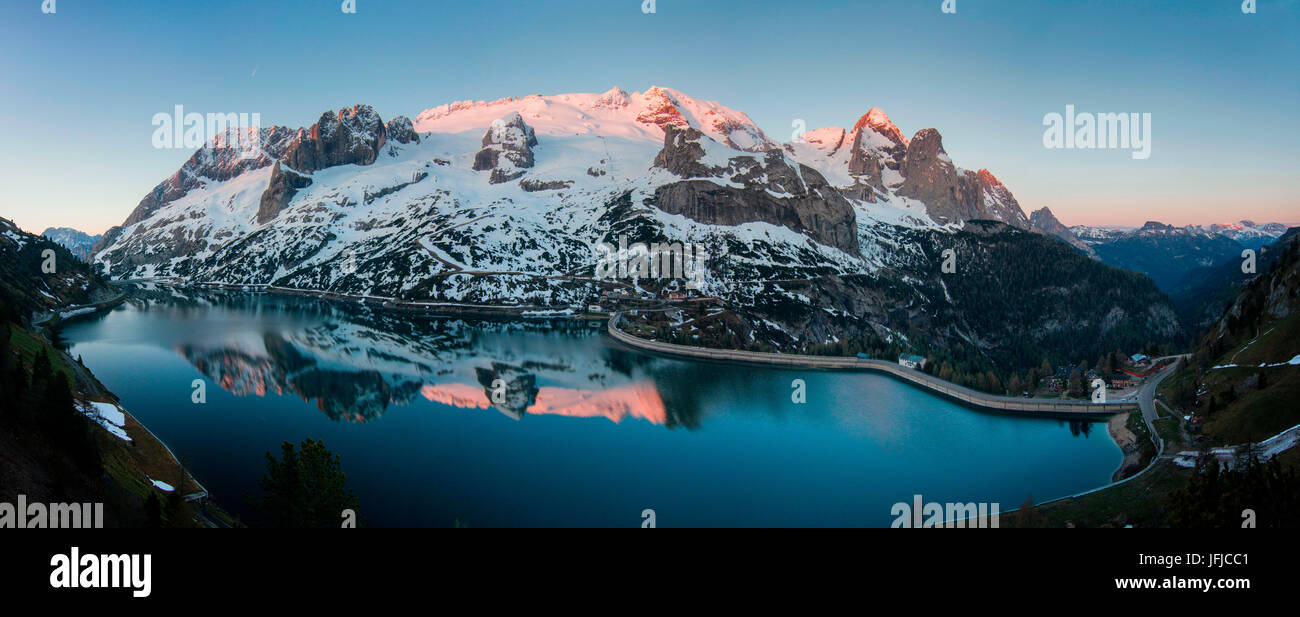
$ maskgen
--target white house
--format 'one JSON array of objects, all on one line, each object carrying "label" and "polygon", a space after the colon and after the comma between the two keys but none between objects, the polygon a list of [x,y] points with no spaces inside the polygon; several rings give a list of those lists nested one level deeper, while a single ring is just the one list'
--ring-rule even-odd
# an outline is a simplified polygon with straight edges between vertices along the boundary
[{"label": "white house", "polygon": [[927,360],[926,358],[920,356],[909,354],[902,354],[899,356],[898,363],[902,366],[914,369],[922,369],[926,366]]}]

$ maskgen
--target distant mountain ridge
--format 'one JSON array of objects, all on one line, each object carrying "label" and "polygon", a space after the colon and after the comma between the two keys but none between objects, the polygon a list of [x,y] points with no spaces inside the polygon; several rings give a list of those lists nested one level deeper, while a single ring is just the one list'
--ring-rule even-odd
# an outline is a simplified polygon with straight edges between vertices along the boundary
[{"label": "distant mountain ridge", "polygon": [[[0,310],[11,313],[8,318],[25,325],[36,315],[50,313],[73,306],[82,306],[106,301],[118,295],[116,291],[86,263],[77,258],[67,249],[49,238],[26,233],[11,221],[0,217]],[[52,267],[53,272],[46,271],[47,264]]]},{"label": "distant mountain ridge", "polygon": [[1235,223],[1200,225],[1190,225],[1179,227],[1151,221],[1138,228],[1106,227],[1077,225],[1070,228],[1071,232],[1086,243],[1093,244],[1103,243],[1124,237],[1143,236],[1147,237],[1166,236],[1226,237],[1238,242],[1247,248],[1258,248],[1275,240],[1287,231],[1288,226],[1281,223],[1258,223],[1248,220],[1242,220]]},{"label": "distant mountain ridge", "polygon": [[1067,227],[1058,220],[1049,208],[1045,207],[1033,212],[1030,217],[1031,230],[1053,237],[1063,241],[1090,256],[1095,257],[1095,251],[1087,244],[1081,240]]},{"label": "distant mountain ridge", "polygon": [[1047,211],[1035,212],[1034,229],[1058,238],[1110,265],[1149,275],[1164,291],[1169,292],[1186,287],[1207,271],[1230,261],[1242,259],[1242,251],[1249,249],[1256,251],[1280,238],[1288,228],[1279,222],[1261,224],[1246,220],[1230,224],[1192,225],[1177,227],[1153,221],[1135,229],[1114,227],[1076,226],[1065,228]]},{"label": "distant mountain ridge", "polygon": [[1205,328],[1222,314],[1223,310],[1233,301],[1244,284],[1260,273],[1268,272],[1286,252],[1295,236],[1300,233],[1300,227],[1293,227],[1271,244],[1258,248],[1254,272],[1243,272],[1244,259],[1232,259],[1213,267],[1194,270],[1174,289],[1169,292],[1185,324],[1196,329]]},{"label": "distant mountain ridge", "polygon": [[91,252],[95,244],[101,239],[103,235],[96,235],[92,236],[78,230],[70,228],[47,228],[41,235],[58,243],[84,261],[88,261]]},{"label": "distant mountain ridge", "polygon": [[1205,420],[1205,432],[1215,444],[1236,444],[1268,438],[1300,422],[1300,407],[1294,403],[1300,391],[1300,229],[1294,229],[1267,249],[1271,259],[1266,267],[1239,284],[1237,291],[1201,335],[1191,361],[1172,381],[1178,386],[1172,392],[1172,402]]},{"label": "distant mountain ridge", "polygon": [[1116,233],[1096,232],[1083,236],[1082,240],[1094,250],[1100,260],[1111,265],[1142,273],[1151,277],[1163,291],[1171,291],[1184,281],[1191,272],[1204,268],[1210,268],[1233,259],[1240,259],[1244,246],[1226,235],[1208,233],[1196,227],[1179,228],[1155,222],[1150,222],[1135,231]]}]

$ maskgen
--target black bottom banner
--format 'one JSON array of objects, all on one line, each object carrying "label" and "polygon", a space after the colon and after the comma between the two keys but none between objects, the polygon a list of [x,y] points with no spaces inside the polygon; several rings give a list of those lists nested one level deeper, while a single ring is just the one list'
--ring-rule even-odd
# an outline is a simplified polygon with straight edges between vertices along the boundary
[{"label": "black bottom banner", "polygon": [[248,598],[275,598],[290,602],[332,602],[340,598],[427,599],[429,593],[457,595],[483,585],[507,583],[516,590],[535,586],[542,593],[579,582],[586,589],[644,583],[653,588],[681,586],[731,593],[734,584],[793,595],[836,587],[932,595],[940,589],[971,599],[998,599],[1032,588],[1037,591],[1192,599],[1284,594],[1294,589],[1293,540],[1279,532],[1247,530],[1198,532],[1158,530],[962,531],[921,532],[888,530],[657,531],[652,533],[624,531],[361,530],[321,532],[253,530],[221,531],[7,530],[1,533],[0,587],[8,599],[25,598],[43,603],[148,604],[167,602],[240,605]]}]

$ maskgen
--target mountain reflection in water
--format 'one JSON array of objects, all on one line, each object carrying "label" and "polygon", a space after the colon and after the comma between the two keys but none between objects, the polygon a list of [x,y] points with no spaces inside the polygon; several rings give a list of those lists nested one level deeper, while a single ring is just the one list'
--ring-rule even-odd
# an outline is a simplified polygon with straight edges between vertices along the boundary
[{"label": "mountain reflection in water", "polygon": [[[921,493],[928,501],[1017,503],[1071,494],[1105,483],[1124,457],[1100,426],[981,413],[882,375],[702,363],[642,354],[614,344],[599,322],[442,319],[297,297],[159,288],[130,296],[127,305],[62,326],[73,351],[141,422],[183,456],[224,506],[246,515],[241,495],[258,493],[267,453],[309,437],[322,440],[341,458],[370,525],[377,526],[547,526],[640,526],[645,508],[656,509],[662,526],[889,526],[892,505]],[[198,377],[209,385],[206,405],[193,405],[191,383]],[[790,390],[795,379],[806,382],[807,401],[794,403]]]},{"label": "mountain reflection in water", "polygon": [[[665,403],[652,378],[634,375],[635,360],[609,357],[626,353],[609,347],[605,358],[568,356],[567,361],[584,366],[558,363],[545,334],[561,329],[570,342],[575,332],[599,338],[599,331],[587,323],[511,323],[457,320],[435,320],[294,299],[293,319],[268,321],[234,330],[220,327],[181,335],[173,348],[213,383],[236,396],[296,395],[335,421],[366,422],[380,417],[391,405],[408,405],[419,395],[432,402],[465,409],[494,409],[518,421],[527,415],[554,415],[581,418],[605,418],[617,424],[628,417],[661,425],[694,423],[670,419]],[[259,302],[275,304],[276,298],[253,295],[198,295],[191,297],[168,296],[165,300],[142,298],[137,303],[186,304]],[[493,353],[484,353],[494,331],[516,337],[522,331],[535,331],[539,343],[532,347],[504,346]],[[493,384],[499,379],[504,385],[493,403]]]}]

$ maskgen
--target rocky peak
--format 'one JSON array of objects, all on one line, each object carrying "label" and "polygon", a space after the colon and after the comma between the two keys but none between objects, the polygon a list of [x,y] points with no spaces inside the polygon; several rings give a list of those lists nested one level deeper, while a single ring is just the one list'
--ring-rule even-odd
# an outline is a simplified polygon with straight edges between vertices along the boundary
[{"label": "rocky peak", "polygon": [[1174,226],[1155,221],[1148,221],[1134,233],[1141,234],[1169,234],[1176,233],[1180,230]]},{"label": "rocky peak", "polygon": [[942,142],[942,136],[936,129],[928,128],[917,132],[909,143],[907,148],[904,169],[909,169],[916,165],[924,163],[941,162],[945,163],[947,167],[952,167],[951,160],[948,156]]},{"label": "rocky peak", "polygon": [[980,197],[978,179],[972,175],[959,173],[944,149],[940,133],[934,129],[924,129],[917,132],[908,145],[901,168],[904,181],[899,190],[900,195],[924,202],[932,219],[943,224],[965,221],[978,217],[978,208]]},{"label": "rocky peak", "polygon": [[865,128],[869,128],[897,144],[907,146],[909,142],[896,125],[892,122],[884,111],[878,108],[872,108],[858,120],[853,129],[854,133],[859,133]]},{"label": "rocky peak", "polygon": [[850,193],[857,198],[874,203],[876,193],[884,194],[889,190],[883,177],[885,168],[900,172],[900,166],[909,142],[889,119],[887,115],[877,107],[861,117],[848,134],[851,141],[851,154],[847,169],[856,182]]},{"label": "rocky peak", "polygon": [[988,169],[981,169],[976,172],[982,185],[989,188],[1000,187],[1005,191],[1005,187]]},{"label": "rocky peak", "polygon": [[49,228],[42,232],[41,236],[49,239],[64,247],[84,261],[88,261],[92,248],[100,239],[102,235],[90,235],[72,228],[58,227],[60,228]]},{"label": "rocky peak", "polygon": [[387,138],[397,143],[405,144],[413,142],[419,143],[420,139],[418,134],[415,130],[412,122],[407,116],[396,116],[389,121],[385,127],[385,131]]},{"label": "rocky peak", "polygon": [[996,220],[1021,229],[1029,229],[1030,222],[1010,191],[988,169],[972,172],[957,169],[943,147],[941,134],[936,129],[924,129],[918,132],[908,144],[901,169],[904,181],[899,191],[899,195],[923,201],[932,219],[944,224],[966,221],[974,219]]},{"label": "rocky peak", "polygon": [[685,118],[671,94],[658,86],[648,89],[643,95],[645,108],[636,118],[637,122],[654,125],[667,131],[669,126],[684,127],[689,127],[689,123]]},{"label": "rocky peak", "polygon": [[194,152],[178,171],[153,188],[139,203],[123,224],[129,226],[145,220],[162,207],[184,196],[194,189],[203,187],[209,181],[222,183],[246,172],[264,168],[284,154],[289,143],[296,136],[295,132],[285,127],[249,129],[248,136],[256,135],[257,143],[252,146],[241,142],[242,136],[232,139],[231,133],[216,136],[208,143]]},{"label": "rocky peak", "polygon": [[812,167],[789,162],[780,149],[771,149],[760,155],[743,155],[731,157],[725,166],[709,166],[702,162],[706,152],[706,136],[699,130],[668,125],[665,131],[664,147],[655,159],[654,166],[671,172],[685,180],[661,186],[655,192],[654,204],[662,211],[681,215],[704,224],[719,225],[737,225],[749,222],[766,222],[800,232],[821,243],[838,248],[850,254],[857,254],[859,250],[855,212],[851,204]]},{"label": "rocky peak", "polygon": [[1019,229],[1029,229],[1031,224],[1018,202],[1008,188],[987,169],[980,169],[975,175],[981,188],[980,218],[999,220]]},{"label": "rocky peak", "polygon": [[275,161],[270,180],[260,199],[256,220],[260,224],[264,224],[276,218],[292,199],[299,189],[309,187],[313,181],[309,178],[298,174],[290,170],[283,170],[280,161]]},{"label": "rocky peak", "polygon": [[1057,219],[1049,208],[1045,207],[1032,212],[1029,218],[1031,231],[1059,239],[1081,251],[1091,256],[1095,255],[1095,251],[1081,240],[1067,227]]},{"label": "rocky peak", "polygon": [[594,104],[595,107],[609,109],[619,109],[627,107],[630,103],[630,96],[626,91],[618,87],[614,87],[609,90],[598,97]]},{"label": "rocky peak", "polygon": [[482,147],[488,147],[494,145],[499,145],[509,150],[520,151],[536,146],[538,142],[533,129],[525,123],[521,115],[517,112],[512,112],[494,121],[485,134],[482,140]]},{"label": "rocky peak", "polygon": [[523,176],[526,169],[533,167],[534,163],[533,147],[539,145],[534,129],[526,124],[519,113],[512,112],[493,122],[482,138],[483,149],[477,153],[473,167],[475,171],[492,170],[490,182],[496,184],[507,182]]},{"label": "rocky peak", "polygon": [[1032,212],[1030,216],[1031,225],[1036,230],[1051,234],[1056,234],[1063,230],[1069,233],[1069,228],[1065,226],[1055,217],[1053,212],[1047,206]]},{"label": "rocky peak", "polygon": [[328,111],[322,114],[317,123],[306,129],[300,129],[293,137],[283,156],[285,163],[295,170],[309,174],[321,169],[348,164],[367,165],[374,163],[386,140],[386,128],[380,116],[369,105],[358,105],[336,112]]},{"label": "rocky peak", "polygon": [[701,141],[705,137],[701,131],[689,127],[681,128],[670,124],[665,127],[664,147],[656,157],[653,166],[664,169],[682,178],[710,177],[714,175],[716,170],[700,162],[706,153]]}]

